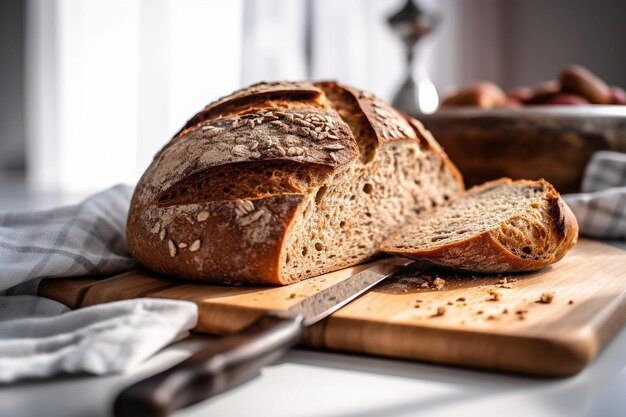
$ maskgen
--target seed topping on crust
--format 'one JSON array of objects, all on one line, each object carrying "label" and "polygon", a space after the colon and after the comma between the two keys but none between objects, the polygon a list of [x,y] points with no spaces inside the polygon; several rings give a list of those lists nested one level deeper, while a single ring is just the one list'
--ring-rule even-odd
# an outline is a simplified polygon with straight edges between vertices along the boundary
[{"label": "seed topping on crust", "polygon": [[169,253],[171,257],[175,257],[177,253],[177,248],[172,239],[168,240],[168,245]]},{"label": "seed topping on crust", "polygon": [[196,219],[198,222],[202,222],[206,221],[209,217],[209,213],[207,211],[203,211],[199,213],[198,213],[196,217]]},{"label": "seed topping on crust", "polygon": [[156,222],[153,226],[150,231],[152,234],[156,234],[159,233],[160,229],[160,223]]},{"label": "seed topping on crust", "polygon": [[200,249],[201,245],[201,241],[198,239],[196,239],[189,247],[189,251],[194,252],[198,251]]},{"label": "seed topping on crust", "polygon": [[290,156],[299,156],[303,154],[304,154],[304,149],[303,149],[299,147],[290,147],[289,149],[288,147],[287,154]]},{"label": "seed topping on crust", "polygon": [[249,149],[244,145],[236,145],[231,149],[231,153],[237,156],[242,156],[240,157],[247,156],[249,153]]}]

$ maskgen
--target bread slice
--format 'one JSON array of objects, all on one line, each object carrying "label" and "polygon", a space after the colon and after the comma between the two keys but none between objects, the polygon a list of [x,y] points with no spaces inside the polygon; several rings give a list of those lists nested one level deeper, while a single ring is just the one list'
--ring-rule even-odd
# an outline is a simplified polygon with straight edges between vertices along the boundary
[{"label": "bread slice", "polygon": [[333,82],[309,83],[276,82],[259,84],[234,93],[211,104],[193,117],[157,155],[137,186],[131,204],[127,226],[129,250],[134,258],[152,270],[169,275],[212,282],[254,284],[286,284],[363,262],[378,254],[378,247],[385,237],[420,213],[459,195],[464,190],[460,174],[428,132],[419,122],[399,113],[374,95]]},{"label": "bread slice", "polygon": [[423,214],[413,223],[399,230],[382,243],[381,250],[392,254],[429,261],[443,266],[479,272],[495,273],[538,270],[561,259],[577,242],[578,226],[575,217],[551,184],[544,180],[531,181],[503,178],[470,189],[461,197],[441,207]]}]

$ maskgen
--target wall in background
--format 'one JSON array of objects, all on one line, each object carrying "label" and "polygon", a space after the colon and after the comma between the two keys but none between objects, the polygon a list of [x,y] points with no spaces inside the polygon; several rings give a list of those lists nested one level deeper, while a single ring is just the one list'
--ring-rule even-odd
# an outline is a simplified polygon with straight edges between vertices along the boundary
[{"label": "wall in background", "polygon": [[[0,97],[0,168],[24,166],[24,137],[28,138],[29,183],[37,190],[69,192],[91,192],[117,182],[135,183],[154,154],[188,118],[206,103],[252,82],[276,79],[336,79],[371,91],[389,100],[404,78],[403,48],[386,23],[386,18],[401,7],[404,0],[228,0],[27,0],[27,11],[20,0],[2,0],[0,49],[0,79],[2,90]],[[558,69],[571,62],[582,63],[612,83],[626,86],[626,36],[622,36],[622,16],[626,15],[626,2],[593,2],[585,0],[422,0],[422,4],[439,12],[444,17],[439,28],[423,42],[416,73],[428,73],[441,94],[449,87],[487,79],[508,87],[521,84],[532,85],[556,76]],[[27,16],[27,34],[24,47],[23,30],[19,27],[20,13]]]},{"label": "wall in background", "polygon": [[501,3],[502,22],[503,82],[509,87],[521,84],[534,85],[553,77],[565,65],[572,63],[582,64],[610,83],[626,87],[626,1],[552,0],[508,0]]}]

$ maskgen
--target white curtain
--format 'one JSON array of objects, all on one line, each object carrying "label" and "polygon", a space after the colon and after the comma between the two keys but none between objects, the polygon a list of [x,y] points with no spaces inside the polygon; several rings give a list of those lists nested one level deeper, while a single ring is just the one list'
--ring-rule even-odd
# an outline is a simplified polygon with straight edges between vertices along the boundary
[{"label": "white curtain", "polygon": [[29,184],[37,191],[68,193],[87,193],[120,182],[133,183],[146,168],[154,154],[193,113],[215,98],[240,87],[243,28],[243,0],[98,0],[84,1],[62,0],[30,0],[27,13],[27,125]]}]

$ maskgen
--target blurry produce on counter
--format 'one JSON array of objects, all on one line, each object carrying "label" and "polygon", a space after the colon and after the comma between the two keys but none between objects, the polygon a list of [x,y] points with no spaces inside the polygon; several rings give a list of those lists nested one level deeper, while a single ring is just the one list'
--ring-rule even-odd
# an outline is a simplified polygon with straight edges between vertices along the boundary
[{"label": "blurry produce on counter", "polygon": [[550,81],[535,88],[521,87],[505,92],[493,83],[481,82],[449,94],[443,101],[443,109],[434,114],[417,116],[433,134],[462,173],[468,187],[503,176],[514,178],[548,179],[562,193],[579,192],[585,167],[593,154],[600,150],[610,150],[626,152],[626,107],[609,104],[626,104],[626,93],[620,87],[611,87],[587,70],[579,66],[570,66],[560,73],[558,80]]},{"label": "blurry produce on counter", "polygon": [[502,108],[514,108],[532,105],[586,105],[590,104],[613,105],[626,105],[626,92],[620,87],[607,85],[604,81],[585,68],[576,65],[567,67],[561,71],[558,79],[546,82],[533,89],[529,87],[519,87],[512,89],[505,93],[499,86],[490,82],[481,82],[451,91],[444,97],[441,108],[470,106],[483,109]]}]

